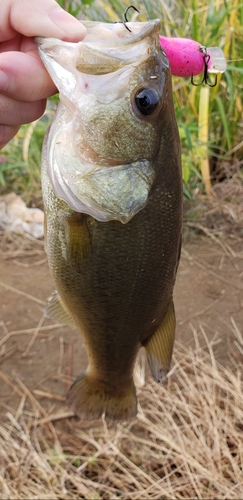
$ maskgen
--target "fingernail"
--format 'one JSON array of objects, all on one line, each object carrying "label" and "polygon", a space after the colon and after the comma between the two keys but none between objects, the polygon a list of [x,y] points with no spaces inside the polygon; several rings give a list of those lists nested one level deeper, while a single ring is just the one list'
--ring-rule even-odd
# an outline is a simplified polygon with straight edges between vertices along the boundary
[{"label": "fingernail", "polygon": [[84,38],[85,35],[87,30],[86,29],[78,20],[68,13],[62,9],[58,7],[57,6],[49,15],[49,16],[52,22],[68,35],[81,37],[80,38],[80,39]]},{"label": "fingernail", "polygon": [[9,83],[9,76],[1,70],[0,71],[0,91],[3,92],[7,90]]}]

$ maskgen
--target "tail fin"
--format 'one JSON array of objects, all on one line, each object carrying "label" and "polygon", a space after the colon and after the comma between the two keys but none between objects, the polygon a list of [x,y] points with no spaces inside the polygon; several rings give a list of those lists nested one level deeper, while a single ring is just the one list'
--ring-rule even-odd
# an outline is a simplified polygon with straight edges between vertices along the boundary
[{"label": "tail fin", "polygon": [[66,402],[75,415],[82,419],[85,418],[89,418],[96,419],[101,417],[104,412],[106,419],[111,420],[121,421],[130,419],[136,416],[137,410],[137,405],[136,392],[133,380],[131,382],[130,386],[122,391],[118,386],[117,388],[117,392],[109,390],[106,386],[98,381],[91,380],[86,370],[77,378],[69,390],[66,398]]}]

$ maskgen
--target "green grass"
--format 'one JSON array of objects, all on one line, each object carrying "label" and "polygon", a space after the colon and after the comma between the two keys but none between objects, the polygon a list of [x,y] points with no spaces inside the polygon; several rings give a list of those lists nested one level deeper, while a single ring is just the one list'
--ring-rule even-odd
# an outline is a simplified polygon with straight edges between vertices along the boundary
[{"label": "green grass", "polygon": [[51,116],[53,116],[53,108],[52,111],[46,111],[42,118],[28,125],[23,125],[13,140],[0,152],[3,162],[0,162],[0,195],[8,192],[13,191],[22,196],[27,205],[40,207],[42,203],[41,183],[40,176],[41,152],[44,135],[51,121]]},{"label": "green grass", "polygon": [[[175,36],[192,38],[206,46],[220,46],[224,52],[228,63],[227,71],[223,75],[219,75],[217,87],[210,89],[209,104],[209,133],[207,146],[212,175],[224,165],[236,164],[242,157],[243,125],[242,115],[243,82],[242,78],[243,70],[242,50],[243,42],[243,4],[238,0],[187,0],[189,2],[168,0],[144,0],[135,5],[140,11],[139,15],[130,10],[128,17],[143,21],[154,18],[160,18],[162,22],[161,34],[168,36]],[[200,169],[200,143],[198,139],[198,120],[200,87],[194,87],[188,78],[181,79],[173,77],[174,98],[175,110],[180,134],[182,150],[184,193],[188,198],[192,198],[195,188],[204,190]],[[29,130],[28,126],[22,127],[19,133],[10,146],[5,147],[4,153],[7,157],[8,162],[0,165],[0,184],[2,191],[8,189],[23,193],[25,198],[31,198],[31,191],[38,190],[40,174],[40,154],[42,138],[47,126],[47,121],[45,116],[32,130],[32,134],[28,154],[23,156],[23,146],[26,134]],[[80,18],[88,18],[94,20],[113,21],[122,20],[125,9],[130,4],[130,0],[125,0],[121,2],[117,0],[86,0],[82,2],[67,0],[60,0],[59,3],[67,10]],[[52,107],[54,102],[52,98],[50,102]]]}]

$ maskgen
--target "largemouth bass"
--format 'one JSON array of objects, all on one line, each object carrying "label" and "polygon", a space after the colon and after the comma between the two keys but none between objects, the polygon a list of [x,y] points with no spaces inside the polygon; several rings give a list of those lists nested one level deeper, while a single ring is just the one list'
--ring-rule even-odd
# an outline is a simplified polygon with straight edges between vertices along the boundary
[{"label": "largemouth bass", "polygon": [[179,139],[173,104],[171,78],[168,60],[160,45],[159,39],[160,21],[155,20],[145,23],[127,23],[129,32],[124,25],[82,21],[87,28],[87,36],[82,42],[74,44],[53,39],[37,39],[40,54],[60,93],[60,102],[43,147],[42,181],[46,223],[45,241],[49,264],[57,290],[46,309],[47,316],[76,326],[83,335],[89,358],[88,367],[72,385],[67,395],[67,404],[78,417],[100,417],[104,412],[106,417],[115,420],[123,420],[136,416],[137,406],[133,370],[137,354],[141,346],[145,347],[153,378],[158,382],[165,378],[170,366],[175,333],[175,318],[173,302],[173,290],[180,253],[182,209],[182,195]]}]

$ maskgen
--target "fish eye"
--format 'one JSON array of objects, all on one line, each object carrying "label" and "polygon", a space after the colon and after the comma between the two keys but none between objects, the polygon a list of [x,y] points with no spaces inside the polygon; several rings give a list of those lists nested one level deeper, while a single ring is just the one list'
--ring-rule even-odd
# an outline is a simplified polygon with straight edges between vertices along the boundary
[{"label": "fish eye", "polygon": [[135,102],[138,109],[143,115],[148,115],[152,114],[152,113],[156,107],[159,101],[159,97],[157,93],[154,89],[148,88],[144,88],[146,89],[139,90],[135,96]]}]

